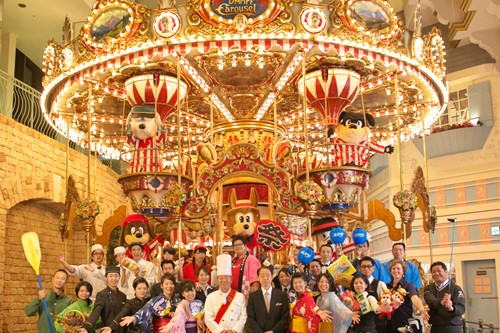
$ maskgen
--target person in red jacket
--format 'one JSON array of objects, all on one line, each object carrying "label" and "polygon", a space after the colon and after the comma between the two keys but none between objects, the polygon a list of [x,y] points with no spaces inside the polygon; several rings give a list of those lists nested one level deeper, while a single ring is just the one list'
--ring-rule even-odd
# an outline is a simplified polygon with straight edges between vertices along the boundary
[{"label": "person in red jacket", "polygon": [[202,245],[196,245],[193,252],[193,258],[192,262],[186,263],[183,268],[183,275],[185,280],[190,280],[196,283],[198,280],[196,274],[200,267],[205,266],[211,272],[211,267],[207,264],[206,260],[207,248]]}]

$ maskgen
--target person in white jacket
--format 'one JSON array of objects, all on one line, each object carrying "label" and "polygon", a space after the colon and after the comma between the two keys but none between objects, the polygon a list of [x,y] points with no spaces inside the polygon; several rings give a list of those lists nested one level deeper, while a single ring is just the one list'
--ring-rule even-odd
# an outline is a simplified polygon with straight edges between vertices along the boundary
[{"label": "person in white jacket", "polygon": [[205,304],[205,323],[208,329],[212,333],[242,333],[247,319],[246,305],[244,295],[231,288],[232,277],[231,272],[231,256],[227,254],[222,254],[217,257],[217,278],[219,290],[215,291],[208,295]]},{"label": "person in white jacket", "polygon": [[94,302],[96,297],[95,295],[107,287],[107,283],[105,277],[105,266],[103,265],[104,259],[104,251],[101,244],[94,244],[91,248],[91,254],[92,262],[87,265],[72,265],[66,262],[64,253],[61,253],[58,257],[59,262],[63,265],[65,270],[71,275],[88,282],[92,285],[94,293],[89,297]]},{"label": "person in white jacket", "polygon": [[129,249],[133,257],[133,260],[138,264],[138,268],[134,272],[126,271],[125,275],[125,279],[127,282],[127,299],[133,299],[135,296],[134,292],[133,283],[136,278],[141,277],[145,278],[150,286],[156,283],[156,270],[154,264],[150,262],[143,259],[144,247],[142,243],[138,242],[134,242],[129,245]]}]

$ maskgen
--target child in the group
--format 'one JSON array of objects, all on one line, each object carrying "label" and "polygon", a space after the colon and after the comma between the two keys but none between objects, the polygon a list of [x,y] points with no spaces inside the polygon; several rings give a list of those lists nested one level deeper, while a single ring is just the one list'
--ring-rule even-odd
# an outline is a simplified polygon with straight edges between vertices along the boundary
[{"label": "child in the group", "polygon": [[[200,318],[195,318],[192,312],[191,313],[192,307],[189,305],[195,300],[196,294],[195,286],[194,282],[187,280],[182,283],[181,286],[182,295],[183,299],[178,305],[175,313],[171,321],[165,326],[160,329],[160,333],[173,333],[177,332],[196,333],[201,333],[200,325],[201,326]],[[196,302],[200,302],[201,305],[201,301],[197,300]]]},{"label": "child in the group", "polygon": [[380,311],[377,299],[373,296],[368,294],[369,282],[366,276],[360,274],[356,274],[351,281],[351,289],[360,308],[359,312],[360,316],[359,322],[353,325],[352,330],[354,332],[373,333],[377,333],[375,320],[376,316]]}]

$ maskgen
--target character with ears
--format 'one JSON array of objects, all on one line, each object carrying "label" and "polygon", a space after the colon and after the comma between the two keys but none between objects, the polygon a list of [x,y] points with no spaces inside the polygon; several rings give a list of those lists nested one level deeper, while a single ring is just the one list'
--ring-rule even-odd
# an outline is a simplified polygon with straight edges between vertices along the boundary
[{"label": "character with ears", "polygon": [[156,113],[154,105],[138,105],[133,107],[127,119],[126,131],[132,155],[130,165],[132,173],[141,172],[150,172],[161,171],[162,167],[159,156],[160,152],[158,148],[164,144],[166,139],[166,131],[165,127],[162,123],[159,114]]},{"label": "character with ears", "polygon": [[383,288],[383,290],[382,294],[379,298],[379,303],[378,301],[380,313],[381,318],[382,317],[386,317],[390,320],[393,313],[395,309],[392,305],[392,291],[385,288]]},{"label": "character with ears", "polygon": [[249,200],[237,200],[236,189],[233,188],[230,192],[229,197],[229,210],[227,214],[227,227],[233,230],[233,239],[232,241],[235,255],[232,260],[232,283],[231,288],[236,290],[242,293],[247,300],[251,292],[257,290],[259,286],[257,272],[261,265],[260,261],[255,255],[257,251],[257,242],[254,234],[257,224],[260,220],[260,213],[258,209],[258,199],[256,190],[251,187]]},{"label": "character with ears", "polygon": [[256,255],[257,249],[257,243],[254,234],[257,224],[260,220],[260,212],[258,209],[258,198],[256,190],[252,187],[250,190],[250,198],[247,200],[237,200],[236,189],[232,189],[229,194],[229,210],[227,213],[227,224],[228,228],[233,230],[233,235],[241,235],[247,240],[246,244],[251,254]]},{"label": "character with ears", "polygon": [[395,311],[398,307],[405,302],[404,298],[408,293],[404,288],[400,287],[398,289],[394,289],[392,292],[392,296],[391,297],[392,301],[392,305]]},{"label": "character with ears", "polygon": [[160,235],[156,236],[154,232],[153,227],[149,224],[149,220],[143,215],[139,214],[133,214],[126,217],[122,223],[122,227],[119,244],[127,248],[126,252],[129,258],[132,258],[129,248],[130,244],[138,242],[142,244],[144,248],[144,252],[145,260],[150,261],[150,254],[157,247],[164,243]]},{"label": "character with ears", "polygon": [[371,152],[380,153],[392,153],[395,149],[391,146],[382,146],[369,140],[370,134],[369,126],[375,126],[375,121],[372,115],[355,112],[342,112],[339,117],[339,121],[333,133],[333,129],[328,129],[329,143],[333,146],[332,153],[335,158],[331,161],[332,166],[355,166],[365,168],[368,166],[369,157]]}]

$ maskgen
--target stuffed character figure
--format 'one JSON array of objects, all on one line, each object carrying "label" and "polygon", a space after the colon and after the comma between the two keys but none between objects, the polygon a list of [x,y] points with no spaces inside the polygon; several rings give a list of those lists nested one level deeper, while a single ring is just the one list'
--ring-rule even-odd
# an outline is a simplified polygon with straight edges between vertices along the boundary
[{"label": "stuffed character figure", "polygon": [[355,166],[367,168],[370,152],[381,153],[392,153],[395,149],[391,146],[383,146],[371,141],[367,141],[370,133],[369,126],[375,126],[374,118],[369,114],[364,114],[357,112],[341,112],[338,123],[333,134],[333,130],[329,129],[328,133],[329,139],[329,143],[333,145],[332,153],[334,157],[331,163],[332,166]]},{"label": "stuffed character figure", "polygon": [[157,149],[166,142],[166,130],[164,125],[162,125],[159,114],[155,112],[154,106],[148,105],[139,105],[133,107],[127,119],[126,131],[132,155],[130,164],[131,172],[150,172],[161,171],[162,167],[159,156],[161,152]]},{"label": "stuffed character figure", "polygon": [[379,304],[380,314],[381,317],[387,317],[390,321],[393,312],[395,310],[392,305],[392,294],[391,290],[385,289],[384,287],[382,295],[380,296],[378,304]]},{"label": "stuffed character figure", "polygon": [[339,258],[343,254],[347,254],[355,250],[356,246],[353,242],[349,242],[342,244],[336,244],[332,245],[330,238],[330,232],[333,228],[338,226],[338,222],[335,218],[331,217],[326,217],[315,221],[312,226],[312,231],[311,235],[318,248],[323,244],[327,244],[331,245],[334,253],[333,252],[332,262]]},{"label": "stuffed character figure", "polygon": [[404,298],[408,293],[404,288],[400,287],[397,289],[393,289],[391,298],[392,300],[392,305],[394,309],[397,309],[400,305],[404,303]]},{"label": "stuffed character figure", "polygon": [[150,255],[153,250],[164,242],[161,236],[156,236],[153,229],[148,220],[144,215],[138,214],[134,214],[126,217],[122,223],[122,227],[119,244],[127,248],[126,252],[131,259],[132,257],[128,247],[131,243],[138,242],[142,243],[144,247],[145,260],[150,260]]},{"label": "stuffed character figure", "polygon": [[247,246],[249,249],[251,254],[256,255],[257,247],[257,243],[254,236],[254,232],[258,222],[260,221],[260,213],[257,207],[258,205],[258,197],[255,188],[250,189],[250,200],[237,200],[236,189],[233,188],[230,192],[229,197],[229,210],[227,213],[227,222],[228,228],[232,229],[234,235],[243,235],[247,240]]}]

